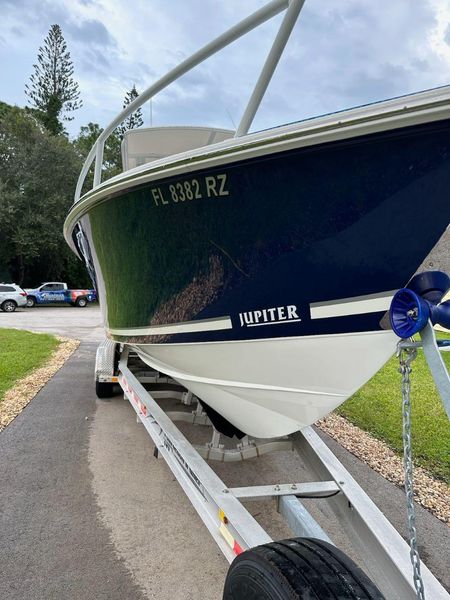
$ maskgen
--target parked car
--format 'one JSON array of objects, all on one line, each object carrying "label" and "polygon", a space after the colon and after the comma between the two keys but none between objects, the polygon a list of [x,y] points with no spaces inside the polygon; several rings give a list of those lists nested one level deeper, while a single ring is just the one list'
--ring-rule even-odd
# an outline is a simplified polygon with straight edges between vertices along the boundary
[{"label": "parked car", "polygon": [[14,312],[18,306],[26,306],[27,300],[27,294],[22,288],[15,284],[0,283],[0,309],[5,312]]},{"label": "parked car", "polygon": [[93,289],[68,289],[67,283],[59,282],[45,282],[38,287],[33,289],[26,289],[27,295],[27,299],[26,306],[30,308],[36,305],[58,303],[67,303],[73,306],[84,307],[89,303],[97,299],[96,291]]}]

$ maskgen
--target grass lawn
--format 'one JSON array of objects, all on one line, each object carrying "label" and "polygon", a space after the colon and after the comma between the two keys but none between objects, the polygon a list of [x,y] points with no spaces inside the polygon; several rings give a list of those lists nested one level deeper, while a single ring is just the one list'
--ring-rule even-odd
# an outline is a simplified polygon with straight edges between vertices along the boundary
[{"label": "grass lawn", "polygon": [[[421,350],[412,364],[411,383],[411,400],[412,444],[414,461],[436,476],[450,483],[450,424]],[[367,384],[341,406],[337,412],[356,425],[384,441],[393,449],[399,453],[403,453],[402,436],[402,420],[401,375],[398,371],[398,358],[393,357]],[[448,370],[450,368],[450,352],[441,352]],[[438,337],[450,337],[445,334],[438,334]]]},{"label": "grass lawn", "polygon": [[28,374],[36,368],[42,366],[59,344],[56,338],[50,335],[31,333],[32,332],[0,328],[0,404],[6,391],[13,386],[15,382]]}]

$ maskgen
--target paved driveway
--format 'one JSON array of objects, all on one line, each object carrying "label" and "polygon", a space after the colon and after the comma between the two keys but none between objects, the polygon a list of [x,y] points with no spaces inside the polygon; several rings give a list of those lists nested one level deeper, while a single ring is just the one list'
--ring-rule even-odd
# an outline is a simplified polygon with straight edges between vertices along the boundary
[{"label": "paved driveway", "polygon": [[[119,395],[110,402],[97,401],[93,388],[93,369],[97,341],[102,339],[98,308],[76,309],[71,307],[39,308],[1,315],[0,325],[59,332],[83,339],[80,348],[23,412],[0,436],[0,595],[3,600],[39,599],[84,600],[103,598],[111,600],[156,598],[160,600],[219,600],[228,565],[164,462],[153,458],[153,445],[144,428],[137,423],[133,410]],[[265,484],[301,480],[307,476],[293,453],[279,452],[237,465],[218,464],[213,466],[228,485]],[[404,494],[324,435],[335,453],[399,530],[404,534]],[[446,585],[450,585],[447,560],[450,537],[449,529],[418,506],[418,527],[421,553],[427,564]],[[290,533],[271,504],[260,502],[248,506],[274,538],[289,537]],[[356,552],[337,523],[332,523],[332,539],[355,558]],[[316,513],[327,521],[329,517],[326,507],[319,504]]]},{"label": "paved driveway", "polygon": [[5,313],[0,310],[0,327],[7,327],[31,330],[77,338],[87,342],[99,342],[105,339],[100,309],[96,303],[83,308],[68,305],[58,306],[38,306],[31,309],[25,308],[18,308],[14,313]]}]

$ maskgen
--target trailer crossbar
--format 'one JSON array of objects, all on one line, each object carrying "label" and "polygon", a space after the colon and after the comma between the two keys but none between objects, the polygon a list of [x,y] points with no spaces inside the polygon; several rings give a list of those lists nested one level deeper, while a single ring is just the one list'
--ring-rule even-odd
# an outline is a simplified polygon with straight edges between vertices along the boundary
[{"label": "trailer crossbar", "polygon": [[292,483],[293,484],[280,484],[269,486],[255,486],[230,488],[230,492],[237,498],[248,500],[259,500],[263,498],[276,498],[282,496],[292,495],[298,497],[315,497],[313,498],[328,497],[337,494],[341,491],[339,486],[333,481],[322,481],[320,482]]}]

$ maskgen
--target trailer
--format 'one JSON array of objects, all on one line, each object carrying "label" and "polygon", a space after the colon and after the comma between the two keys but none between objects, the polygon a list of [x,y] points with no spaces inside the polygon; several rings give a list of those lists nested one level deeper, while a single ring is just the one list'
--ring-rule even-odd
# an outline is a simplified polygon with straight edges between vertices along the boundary
[{"label": "trailer", "polygon": [[[229,600],[260,598],[271,600],[293,598],[318,598],[411,600],[415,598],[442,600],[450,598],[445,590],[424,564],[419,562],[414,538],[409,546],[321,439],[312,426],[280,439],[253,440],[245,436],[232,447],[222,442],[221,434],[215,430],[197,398],[171,378],[150,368],[140,360],[134,349],[106,339],[97,350],[95,375],[97,395],[102,398],[111,397],[117,384],[155,444],[155,457],[164,459],[224,555],[231,564],[225,583],[223,598]],[[270,485],[229,487],[214,471],[209,463],[216,461],[240,461],[258,457],[265,453],[288,449],[295,451],[298,459],[314,476],[312,481],[280,481]],[[301,499],[313,499],[326,504],[338,520],[361,559],[365,572],[334,545],[325,523],[318,523]],[[295,537],[275,542],[241,502],[263,499],[272,501],[276,509],[285,519]],[[448,396],[450,383],[442,371],[443,364],[432,328],[428,322],[422,336],[422,342],[403,341],[398,345],[403,350],[423,345],[426,357],[441,391]],[[211,427],[211,438],[207,444],[193,445],[176,425],[179,421],[202,427]],[[177,401],[176,410],[168,410],[168,405],[173,405]]]}]

